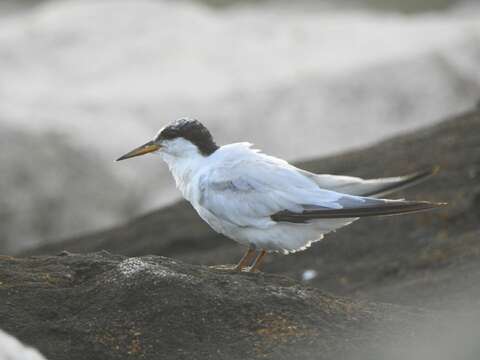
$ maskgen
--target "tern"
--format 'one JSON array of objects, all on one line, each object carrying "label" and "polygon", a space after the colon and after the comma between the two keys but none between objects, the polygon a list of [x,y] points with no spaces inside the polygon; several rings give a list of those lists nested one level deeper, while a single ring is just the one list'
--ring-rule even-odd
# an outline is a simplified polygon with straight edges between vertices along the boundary
[{"label": "tern", "polygon": [[410,213],[433,209],[446,204],[421,201],[389,200],[378,197],[415,184],[433,174],[435,170],[420,172],[405,176],[373,179],[312,173],[296,167],[281,159],[267,155],[253,148],[252,144],[244,142],[218,146],[207,128],[200,122],[194,119],[182,118],[161,129],[152,140],[117,159],[119,161],[147,154],[158,154],[167,164],[183,197],[190,202],[201,218],[217,232],[247,247],[247,251],[238,264],[232,270],[254,272],[258,270],[267,252],[292,253],[307,249],[313,243],[322,239],[324,235],[363,217],[392,215]]}]

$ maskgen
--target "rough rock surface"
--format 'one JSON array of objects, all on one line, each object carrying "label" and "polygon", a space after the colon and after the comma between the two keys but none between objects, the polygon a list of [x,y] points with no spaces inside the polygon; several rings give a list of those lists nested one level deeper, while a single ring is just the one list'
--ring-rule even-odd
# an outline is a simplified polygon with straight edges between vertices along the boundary
[{"label": "rough rock surface", "polygon": [[1,330],[0,331],[0,360],[46,360],[39,352],[34,349],[25,346],[16,339]]},{"label": "rough rock surface", "polygon": [[[372,300],[424,306],[448,307],[459,302],[475,305],[480,293],[480,241],[480,181],[480,110],[474,110],[432,127],[385,141],[369,148],[298,164],[303,168],[318,172],[374,177],[399,175],[436,165],[441,167],[440,173],[427,182],[400,193],[395,197],[448,202],[449,206],[442,210],[419,214],[385,218],[363,219],[330,235],[304,252],[287,256],[269,256],[265,271],[285,274],[301,280],[306,270],[313,270],[309,285],[339,294],[360,296]],[[242,251],[234,242],[214,233],[200,219],[187,203],[179,203],[110,230],[43,247],[30,252],[37,254],[53,254],[64,249],[77,252],[89,252],[103,249],[131,256],[154,254],[169,256],[189,262],[208,264],[232,263],[238,260]]]},{"label": "rough rock surface", "polygon": [[[480,353],[478,348],[480,281],[480,214],[480,111],[473,111],[433,127],[381,143],[368,149],[303,163],[302,167],[315,171],[370,177],[401,174],[435,165],[441,165],[442,171],[428,182],[401,193],[398,197],[449,202],[450,206],[439,211],[407,216],[363,220],[326,238],[307,251],[291,256],[270,256],[263,274],[234,274],[197,265],[188,265],[180,261],[208,264],[234,262],[240,254],[239,246],[211,231],[185,202],[166,208],[114,229],[37,249],[31,253],[57,253],[64,249],[77,252],[88,252],[104,249],[134,256],[150,253],[173,256],[179,261],[156,256],[128,258],[103,252],[88,254],[20,258],[0,257],[0,327],[39,350],[50,359],[264,359],[468,359]],[[418,306],[449,310],[433,313]],[[274,272],[306,281],[304,285]],[[374,300],[414,306],[379,304]],[[347,295],[356,300],[348,300],[338,295]]]},{"label": "rough rock surface", "polygon": [[381,356],[383,349],[401,348],[400,339],[415,342],[416,324],[431,318],[431,314],[409,308],[392,305],[357,302],[332,296],[277,275],[259,274],[234,274],[201,266],[189,265],[167,258],[151,256],[139,258],[127,258],[101,252],[87,255],[64,254],[51,257],[13,258],[4,256],[0,260],[0,324],[5,330],[39,349],[49,359],[90,360],[129,359],[324,359],[342,358],[369,359]]}]

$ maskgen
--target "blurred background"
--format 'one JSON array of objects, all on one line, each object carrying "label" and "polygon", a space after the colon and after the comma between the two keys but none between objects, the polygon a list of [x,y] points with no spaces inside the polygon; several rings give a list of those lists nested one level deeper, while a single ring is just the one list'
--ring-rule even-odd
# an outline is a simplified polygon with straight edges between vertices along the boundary
[{"label": "blurred background", "polygon": [[216,0],[195,1],[157,0],[78,1],[2,0],[0,9],[0,253],[15,253],[25,248],[118,224],[134,216],[170,203],[179,198],[167,168],[157,157],[146,157],[130,162],[114,163],[113,159],[151,138],[158,129],[174,119],[185,116],[198,118],[210,128],[219,144],[248,140],[266,152],[291,160],[311,158],[373,143],[392,135],[427,125],[472,107],[480,97],[480,3],[476,0],[382,0],[238,1]]}]

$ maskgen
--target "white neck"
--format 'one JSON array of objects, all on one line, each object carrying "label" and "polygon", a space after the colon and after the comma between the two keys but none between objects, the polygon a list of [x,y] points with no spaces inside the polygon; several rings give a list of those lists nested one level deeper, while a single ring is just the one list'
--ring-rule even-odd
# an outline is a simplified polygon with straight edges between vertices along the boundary
[{"label": "white neck", "polygon": [[192,179],[198,171],[203,165],[206,158],[199,153],[190,153],[188,157],[179,157],[171,155],[163,152],[162,157],[167,164],[171,173],[175,180],[177,188],[181,191],[183,195],[187,200],[191,200],[191,190],[189,187],[192,181]]}]

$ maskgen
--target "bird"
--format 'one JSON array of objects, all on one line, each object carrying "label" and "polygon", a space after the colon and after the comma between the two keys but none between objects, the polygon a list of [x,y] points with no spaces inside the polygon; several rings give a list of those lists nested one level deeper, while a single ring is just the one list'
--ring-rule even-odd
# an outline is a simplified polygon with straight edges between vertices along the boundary
[{"label": "bird", "polygon": [[159,155],[166,163],[181,194],[193,207],[201,218],[215,231],[245,246],[247,250],[237,265],[223,268],[234,271],[258,272],[267,253],[289,254],[305,250],[329,233],[364,217],[394,215],[418,212],[443,207],[445,203],[385,199],[380,197],[415,184],[434,174],[438,167],[404,176],[370,179],[339,175],[317,174],[298,168],[279,158],[265,154],[246,141],[218,146],[211,133],[200,121],[188,118],[181,118],[160,129],[153,139],[120,157],[116,161],[128,159],[147,154]]}]

